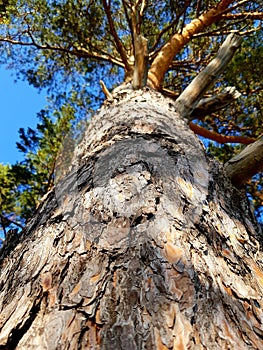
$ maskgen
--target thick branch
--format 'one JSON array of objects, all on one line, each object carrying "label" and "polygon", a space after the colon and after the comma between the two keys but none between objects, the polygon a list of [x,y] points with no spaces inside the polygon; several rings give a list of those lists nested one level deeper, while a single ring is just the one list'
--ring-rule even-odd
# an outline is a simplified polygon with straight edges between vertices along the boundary
[{"label": "thick branch", "polygon": [[235,87],[226,87],[222,92],[217,95],[206,98],[201,99],[194,110],[192,112],[189,117],[189,119],[203,119],[205,116],[215,112],[224,108],[227,106],[241,95],[236,89]]},{"label": "thick branch", "polygon": [[[147,5],[147,1],[143,0],[137,0],[131,8],[131,19],[133,35],[134,62],[134,68],[132,85],[135,90],[139,89],[146,85],[147,81],[148,71],[148,63],[149,59],[148,46],[147,39],[140,34],[142,20],[144,11]],[[139,9],[140,4],[141,8]]]},{"label": "thick branch", "polygon": [[149,84],[153,86],[157,90],[159,90],[163,81],[165,74],[173,60],[176,54],[192,39],[193,35],[199,33],[205,28],[209,26],[219,20],[222,16],[223,11],[227,9],[227,7],[235,0],[221,0],[218,5],[199,17],[193,20],[188,24],[184,27],[181,33],[177,33],[171,37],[169,41],[163,46],[154,60],[149,71]]},{"label": "thick branch", "polygon": [[134,38],[135,60],[135,64],[133,76],[133,88],[135,89],[139,89],[145,86],[147,82],[148,68],[148,61],[149,57],[148,54],[147,39],[142,36],[143,35],[137,35],[136,32]]},{"label": "thick branch", "polygon": [[[201,120],[208,115],[224,108],[234,101],[236,99],[240,97],[241,93],[237,91],[235,87],[226,87],[222,92],[216,95],[209,97],[204,98],[200,100],[195,109],[194,109],[189,117],[190,120],[197,119]],[[179,97],[179,93],[168,89],[163,88],[162,91],[163,94],[175,100]]]},{"label": "thick branch", "polygon": [[242,152],[231,159],[225,164],[225,170],[227,175],[231,180],[236,187],[240,187],[246,183],[252,176],[262,171],[263,171],[263,135],[257,141],[247,146]]},{"label": "thick branch", "polygon": [[247,145],[252,143],[256,141],[255,140],[254,138],[239,136],[235,136],[223,135],[206,129],[190,121],[189,125],[191,130],[196,134],[200,136],[204,137],[221,144],[228,143],[238,143]]},{"label": "thick branch", "polygon": [[235,52],[241,43],[241,37],[235,34],[230,34],[224,42],[220,48],[216,56],[208,65],[190,84],[183,92],[176,101],[177,105],[178,111],[184,118],[189,118],[204,94],[209,87],[215,82],[217,78],[222,72],[226,67],[229,62],[232,58]]}]

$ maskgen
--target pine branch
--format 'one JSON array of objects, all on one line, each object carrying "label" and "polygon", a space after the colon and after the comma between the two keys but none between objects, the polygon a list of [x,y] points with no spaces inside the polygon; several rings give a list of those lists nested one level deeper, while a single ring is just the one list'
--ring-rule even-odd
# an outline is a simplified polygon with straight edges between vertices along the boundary
[{"label": "pine branch", "polygon": [[124,64],[119,60],[115,58],[114,58],[108,54],[101,54],[94,51],[94,52],[85,49],[80,47],[70,49],[59,46],[55,46],[48,44],[43,45],[39,44],[34,40],[33,40],[29,42],[28,41],[16,40],[10,37],[1,38],[0,36],[0,42],[10,43],[10,44],[22,46],[35,47],[38,49],[42,50],[46,50],[62,52],[67,53],[74,56],[82,58],[90,58],[103,61],[109,62],[113,64],[115,64],[123,68],[124,68]]},{"label": "pine branch", "polygon": [[220,93],[214,96],[213,96],[206,98],[201,99],[194,110],[192,112],[189,117],[190,120],[197,119],[202,120],[200,119],[204,119],[204,117],[208,115],[224,108],[242,95],[238,92],[235,87],[227,87]]},{"label": "pine branch", "polygon": [[143,35],[137,35],[135,32],[134,39],[135,63],[135,64],[133,76],[133,89],[139,89],[145,86],[147,82],[148,68],[148,61],[149,57],[148,54],[147,39],[142,36]]},{"label": "pine branch", "polygon": [[[133,27],[136,28],[136,33],[139,34],[141,33],[141,26],[143,18],[143,14],[145,10],[148,5],[147,2],[149,1],[145,0],[137,0],[135,4],[132,8],[132,12],[134,16],[133,18],[137,18],[136,21],[136,25]],[[141,7],[139,10],[139,5],[141,5]]]},{"label": "pine branch", "polygon": [[175,55],[191,40],[194,35],[200,32],[205,28],[216,22],[221,19],[223,11],[226,10],[229,5],[235,1],[233,0],[221,0],[218,5],[212,8],[204,14],[193,20],[183,28],[182,33],[177,33],[172,36],[169,40],[161,49],[154,60],[150,68],[148,76],[149,76],[149,84],[157,90],[160,90],[165,74],[173,60]]},{"label": "pine branch", "polygon": [[113,101],[113,97],[112,95],[107,88],[105,84],[102,80],[100,80],[100,84],[103,92],[108,101],[112,102]]},{"label": "pine branch", "polygon": [[263,171],[263,135],[258,140],[251,144],[246,147],[242,152],[231,159],[225,164],[225,168],[226,174],[231,180],[233,184],[237,187],[242,187],[251,177],[260,172]]},{"label": "pine branch", "polygon": [[[73,56],[74,54],[77,56],[84,58],[91,58],[97,60],[106,61],[119,66],[120,67],[125,68],[125,67],[122,61],[119,59],[113,56],[107,52],[103,50],[100,49],[100,52],[92,51],[85,49],[81,47],[76,47],[75,49],[74,47]],[[93,49],[96,50],[96,48]]]},{"label": "pine branch", "polygon": [[[142,20],[144,11],[147,6],[147,1],[143,0],[136,0],[135,4],[131,8],[131,21],[133,37],[134,62],[134,67],[132,83],[133,89],[137,90],[145,86],[147,82],[149,53],[148,52],[148,44],[147,39],[143,37],[140,33]],[[139,10],[140,4],[141,6]]]},{"label": "pine branch", "polygon": [[161,49],[161,48],[156,51],[155,51],[160,42],[161,39],[164,34],[168,32],[171,28],[174,28],[178,24],[181,17],[186,11],[191,2],[192,1],[189,0],[185,1],[184,6],[182,9],[173,21],[165,27],[159,32],[157,37],[151,49],[152,51],[150,54],[150,58],[151,58],[157,55],[157,54]]},{"label": "pine branch", "polygon": [[[261,25],[259,25],[250,29],[246,30],[244,30],[247,26],[247,24],[244,25],[243,28],[242,28],[238,30],[231,29],[227,29],[225,28],[230,27],[234,24],[232,23],[230,23],[220,28],[220,30],[216,30],[207,32],[202,32],[193,36],[195,37],[193,38],[217,36],[228,35],[232,33],[235,33],[241,36],[247,36],[252,34],[259,30],[261,30]],[[239,20],[234,23],[236,24],[240,23],[244,20]]]},{"label": "pine branch", "polygon": [[111,1],[110,0],[108,5],[106,0],[103,0],[103,5],[108,21],[110,29],[110,32],[113,37],[118,51],[120,55],[126,71],[128,75],[131,74],[132,70],[132,68],[128,62],[128,58],[125,50],[119,37],[115,28],[114,22],[111,15],[111,11],[110,9],[111,5]]},{"label": "pine branch", "polygon": [[161,48],[159,49],[155,52],[156,49],[159,44],[161,39],[163,35],[169,31],[169,30],[177,25],[179,21],[180,17],[176,17],[176,18],[159,32],[157,38],[156,38],[154,43],[151,49],[152,49],[152,52],[150,53],[150,57],[153,57],[157,55],[157,54],[161,49]]},{"label": "pine branch", "polygon": [[222,19],[231,20],[241,19],[245,19],[262,20],[263,18],[263,12],[241,12],[243,13],[239,13],[229,14],[231,13],[224,14],[222,15]]},{"label": "pine branch", "polygon": [[233,11],[242,6],[250,3],[252,1],[250,0],[241,0],[237,2],[232,6],[225,9],[222,14],[231,13],[229,12]]},{"label": "pine branch", "polygon": [[134,39],[133,36],[133,28],[131,19],[128,12],[127,6],[125,2],[125,0],[122,0],[122,3],[125,15],[127,22],[128,23],[132,38],[132,43]]},{"label": "pine branch", "polygon": [[183,117],[191,119],[192,112],[197,106],[197,105],[208,88],[215,82],[218,77],[226,67],[229,62],[232,58],[235,52],[241,43],[241,37],[235,34],[230,34],[226,39],[220,48],[216,56],[208,65],[204,70],[200,72],[197,76],[182,93],[176,101],[178,112]]},{"label": "pine branch", "polygon": [[10,219],[10,218],[3,216],[5,215],[0,214],[0,217],[2,225],[3,227],[3,223],[6,222],[10,224],[12,224],[19,227],[19,228],[23,229],[23,225],[22,225],[19,223],[15,221]]},{"label": "pine branch", "polygon": [[228,143],[238,143],[246,145],[250,144],[254,142],[255,142],[255,138],[246,137],[240,136],[234,136],[224,135],[217,133],[213,131],[210,131],[190,121],[189,125],[190,129],[196,134],[200,136],[204,137],[221,144]]}]

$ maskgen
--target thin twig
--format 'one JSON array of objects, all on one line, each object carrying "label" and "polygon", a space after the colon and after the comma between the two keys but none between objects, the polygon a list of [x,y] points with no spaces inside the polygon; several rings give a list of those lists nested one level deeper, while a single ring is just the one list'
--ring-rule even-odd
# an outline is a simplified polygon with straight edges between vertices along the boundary
[{"label": "thin twig", "polygon": [[163,35],[172,28],[176,26],[178,23],[182,15],[184,14],[188,7],[190,3],[190,0],[186,1],[188,2],[185,2],[185,5],[182,10],[171,23],[160,31],[151,49],[152,52],[150,54],[150,59],[152,58],[158,53],[159,49],[156,51],[155,51]]},{"label": "thin twig", "polygon": [[126,71],[129,72],[132,70],[128,62],[128,58],[125,50],[119,37],[115,28],[114,22],[111,13],[111,8],[110,10],[111,4],[110,0],[108,5],[106,0],[103,0],[103,6],[105,10],[109,25],[110,28],[110,32],[114,39],[116,46],[117,50],[119,53],[124,64]]},{"label": "thin twig", "polygon": [[235,13],[231,14],[231,13],[224,14],[223,13],[222,18],[227,20],[244,19],[250,19],[259,20],[263,19],[263,12],[244,12],[242,13]]},{"label": "thin twig", "polygon": [[3,228],[3,221],[6,221],[19,227],[22,229],[23,229],[23,226],[19,223],[15,221],[11,220],[13,219],[8,218],[1,214],[0,213],[1,223]]},{"label": "thin twig", "polygon": [[112,95],[107,88],[105,84],[102,80],[100,80],[100,84],[103,92],[105,95],[108,101],[109,100],[111,102],[113,101],[113,97]]},{"label": "thin twig", "polygon": [[132,22],[130,17],[128,13],[128,11],[125,0],[122,0],[123,7],[126,19],[128,23],[132,38],[132,43],[134,40],[133,35],[133,31]]},{"label": "thin twig", "polygon": [[[239,31],[241,30],[237,30],[219,31],[214,31],[205,33],[201,33],[194,36],[194,38],[201,37],[216,36],[220,36],[232,34],[237,34],[241,36],[245,36],[253,33],[259,30],[261,30],[261,26],[260,25],[256,27],[249,30]],[[245,25],[243,28],[244,28],[247,26]]]},{"label": "thin twig", "polygon": [[230,7],[221,12],[221,14],[225,14],[230,12],[243,5],[247,3],[251,2],[251,0],[243,0]]},{"label": "thin twig", "polygon": [[24,46],[28,46],[35,47],[38,49],[55,51],[67,53],[77,57],[84,58],[92,58],[94,59],[106,61],[117,65],[123,68],[124,64],[120,61],[116,59],[114,59],[110,55],[95,53],[97,52],[91,52],[83,48],[74,48],[74,50],[66,48],[56,46],[52,46],[48,44],[44,45],[41,45],[35,42],[28,42],[17,40],[15,40],[11,38],[0,38],[0,42],[11,43],[9,44]]}]

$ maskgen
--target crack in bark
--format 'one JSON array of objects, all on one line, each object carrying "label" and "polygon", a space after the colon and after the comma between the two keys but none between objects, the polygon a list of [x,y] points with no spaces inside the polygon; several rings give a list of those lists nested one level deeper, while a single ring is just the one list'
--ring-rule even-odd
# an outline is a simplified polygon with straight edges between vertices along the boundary
[{"label": "crack in bark", "polygon": [[19,322],[14,329],[13,327],[12,333],[9,336],[7,343],[4,347],[0,346],[0,350],[15,350],[20,341],[30,328],[32,324],[38,315],[39,311],[40,311],[41,299],[37,300],[36,299],[30,311],[29,316],[26,320],[22,319],[24,323],[21,328]]}]

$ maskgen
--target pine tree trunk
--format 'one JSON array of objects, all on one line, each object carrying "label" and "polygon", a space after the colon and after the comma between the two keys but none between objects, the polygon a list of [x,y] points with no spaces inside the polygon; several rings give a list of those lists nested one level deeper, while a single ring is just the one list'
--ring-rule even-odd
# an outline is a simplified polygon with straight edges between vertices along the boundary
[{"label": "pine tree trunk", "polygon": [[24,231],[19,243],[2,261],[0,296],[1,317],[0,322],[0,349],[146,349],[263,349],[263,292],[262,253],[259,242],[259,232],[244,193],[234,188],[224,174],[222,166],[205,155],[204,148],[183,119],[177,115],[173,101],[152,90],[134,91],[127,88],[114,96],[114,102],[106,103],[92,120],[74,159],[74,166],[66,177],[49,193]]}]

